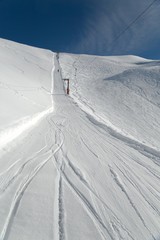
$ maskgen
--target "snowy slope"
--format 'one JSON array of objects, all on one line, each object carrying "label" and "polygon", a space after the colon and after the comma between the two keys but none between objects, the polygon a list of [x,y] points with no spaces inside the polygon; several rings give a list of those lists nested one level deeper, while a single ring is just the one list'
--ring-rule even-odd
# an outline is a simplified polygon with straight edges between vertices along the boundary
[{"label": "snowy slope", "polygon": [[61,59],[65,77],[70,77],[72,80],[72,90],[73,88],[72,96],[89,109],[90,107],[90,113],[96,114],[102,120],[110,127],[115,129],[115,131],[123,135],[137,140],[154,148],[159,148],[160,140],[160,92],[160,61],[152,61],[133,56],[111,57],[94,57],[82,55],[81,57],[77,56],[62,55]]},{"label": "snowy slope", "polygon": [[51,107],[50,94],[51,85],[51,81],[52,57],[52,53],[48,51],[34,48],[18,44],[8,41],[0,39],[0,107],[0,131],[1,129],[0,138],[0,147],[4,147],[7,142],[12,139],[13,135],[17,136],[16,135],[29,125],[30,121],[30,125],[33,117],[39,118],[38,113],[41,112],[47,108]]},{"label": "snowy slope", "polygon": [[[0,39],[0,87],[1,93],[0,97],[1,107],[0,111],[4,113],[1,115],[0,124],[0,128],[7,124],[20,118],[29,115],[34,114],[45,109],[50,103],[50,97],[46,93],[50,91],[51,85],[50,77],[50,73],[52,66],[52,55],[49,51],[37,49]],[[4,110],[7,109],[7,111]]]},{"label": "snowy slope", "polygon": [[[2,71],[3,81],[1,108],[1,146],[5,136],[5,145],[0,151],[0,240],[43,240],[66,240],[82,240],[94,239],[117,240],[122,239],[147,240],[160,238],[160,180],[159,117],[159,90],[159,62],[147,60],[132,56],[116,57],[104,57],[82,56],[67,54],[55,54],[45,50],[36,49],[3,40],[0,40],[1,52],[0,67],[5,66]],[[65,94],[62,76],[70,79],[71,93],[69,97]],[[13,89],[18,92],[13,94]],[[21,68],[21,74],[17,69]],[[12,82],[9,81],[12,74]]]}]

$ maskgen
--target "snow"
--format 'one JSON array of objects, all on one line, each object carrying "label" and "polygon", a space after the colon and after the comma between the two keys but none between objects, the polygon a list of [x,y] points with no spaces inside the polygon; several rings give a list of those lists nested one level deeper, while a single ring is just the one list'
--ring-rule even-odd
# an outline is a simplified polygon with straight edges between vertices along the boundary
[{"label": "snow", "polygon": [[[50,73],[52,66],[52,55],[49,51],[37,49],[7,41],[1,39],[0,44],[0,87],[1,91],[0,100],[1,103],[0,108],[0,112],[4,112],[3,113],[0,120],[0,128],[2,129],[6,126],[23,118],[31,115],[46,109],[50,104],[50,96],[45,93],[50,93],[51,85],[50,77]],[[7,109],[7,111],[4,110]]]},{"label": "snow", "polygon": [[[95,239],[116,240],[159,239],[160,225],[160,151],[159,147],[160,139],[159,129],[160,101],[160,65],[159,61],[148,60],[134,56],[102,57],[94,56],[53,53],[47,50],[39,49],[0,39],[0,110],[1,114],[0,125],[0,240],[40,240]],[[66,95],[65,85],[62,78],[70,78],[70,96]]]}]

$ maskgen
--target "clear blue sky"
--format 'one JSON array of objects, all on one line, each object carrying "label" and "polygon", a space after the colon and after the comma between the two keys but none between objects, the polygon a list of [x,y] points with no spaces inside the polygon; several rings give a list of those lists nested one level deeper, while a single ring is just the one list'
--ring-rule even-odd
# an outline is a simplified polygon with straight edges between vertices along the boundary
[{"label": "clear blue sky", "polygon": [[115,43],[114,40],[153,0],[0,0],[0,37],[22,43],[43,48],[50,49],[54,51],[103,55],[117,55],[132,54],[154,59],[160,59],[160,4],[160,0],[157,0],[147,12],[121,36]]}]

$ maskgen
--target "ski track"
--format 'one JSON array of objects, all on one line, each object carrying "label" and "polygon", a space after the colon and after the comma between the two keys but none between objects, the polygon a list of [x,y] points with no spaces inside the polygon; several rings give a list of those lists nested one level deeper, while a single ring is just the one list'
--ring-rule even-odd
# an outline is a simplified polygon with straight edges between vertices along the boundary
[{"label": "ski track", "polygon": [[133,148],[138,151],[145,156],[150,158],[153,162],[159,166],[160,166],[160,151],[146,145],[142,143],[137,140],[127,136],[117,129],[116,131],[113,127],[112,127],[108,125],[106,121],[99,116],[95,111],[87,102],[87,99],[85,102],[84,100],[78,92],[78,91],[75,86],[75,92],[71,94],[71,97],[76,104],[80,107],[82,111],[86,113],[88,115],[86,115],[90,122],[91,122],[98,127],[102,129],[108,133],[113,137],[123,142],[129,146]]},{"label": "ski track", "polygon": [[[19,186],[15,194],[10,207],[9,213],[6,220],[2,231],[0,237],[1,240],[7,240],[9,235],[12,224],[13,224],[14,218],[18,209],[19,204],[23,196],[25,191],[34,178],[38,173],[51,158],[52,160],[52,156],[58,152],[61,147],[61,145],[54,145],[52,149],[49,151],[49,157],[42,161],[38,164],[36,166],[28,175],[24,177]],[[50,152],[51,151],[51,154]]]},{"label": "ski track", "polygon": [[[148,167],[147,167],[143,164],[142,164],[138,161],[137,161],[134,159],[136,163],[137,163],[143,168],[150,174],[153,175],[151,176],[159,179],[159,178],[156,173],[155,175],[154,172],[150,170],[151,169],[153,168],[148,169],[150,168]],[[126,167],[125,173],[126,172],[128,168],[129,172],[133,174],[133,176],[134,174],[136,178],[139,179],[140,183],[141,181],[141,180],[139,176],[127,165],[129,164],[127,164],[122,160],[124,159],[120,159],[120,163],[121,161]],[[144,188],[145,186],[149,192],[153,195],[154,195],[155,198],[159,201],[160,201],[160,197],[158,197],[158,194],[154,194],[149,188],[149,182],[146,186],[146,184],[144,184]],[[129,178],[128,176],[128,181],[130,181]],[[130,175],[129,173],[128,175]],[[136,183],[136,180],[135,181]]]},{"label": "ski track", "polygon": [[[73,181],[71,182],[68,177],[63,170],[63,175],[70,186],[75,193],[76,191],[76,193],[81,201],[83,201],[88,210],[88,206],[89,208],[93,216],[92,215],[92,219],[93,221],[93,217],[97,219],[98,219],[99,224],[106,230],[105,224],[103,222],[101,218],[96,210],[91,204],[85,197],[83,193],[79,191],[79,190],[73,183]],[[76,172],[78,171],[74,169],[73,164],[71,168],[74,173],[78,179],[88,191],[91,195],[92,196],[93,195],[102,205],[104,209],[104,211],[109,211],[114,219],[115,219],[116,223],[116,224],[121,222],[120,221],[113,211],[107,205],[104,201],[90,186],[85,179],[83,179],[82,175]],[[122,229],[126,232],[131,239],[134,239],[128,230],[121,224],[120,224]],[[66,156],[64,156],[64,161],[66,161]],[[71,165],[72,164],[68,164],[69,168]],[[92,202],[93,200],[93,198],[91,196]],[[66,166],[65,164],[65,168],[66,170]],[[68,163],[68,158],[67,161]],[[105,237],[105,234],[104,235]]]},{"label": "ski track", "polygon": [[[126,179],[139,193],[143,198],[145,201],[156,213],[157,214],[160,216],[160,212],[157,208],[157,207],[150,203],[149,199],[148,201],[145,195],[136,182],[136,180],[135,178],[132,182],[131,180],[133,177],[131,174],[131,170],[129,174],[127,169],[126,169],[123,171],[119,168],[117,164],[114,163],[114,164],[116,167],[122,174]],[[145,188],[145,185],[144,186]]]},{"label": "ski track", "polygon": [[17,178],[22,172],[25,167],[29,164],[33,163],[38,158],[44,156],[52,149],[53,145],[54,144],[49,143],[49,142],[47,139],[48,135],[50,130],[48,130],[48,132],[45,137],[45,146],[31,156],[27,159],[25,161],[22,159],[20,159],[16,161],[8,168],[3,172],[0,175],[0,194],[4,193],[7,189]]},{"label": "ski track", "polygon": [[[63,185],[61,173],[63,167],[63,163],[62,158],[60,154],[61,154],[61,150],[63,143],[64,145],[64,139],[60,136],[62,136],[59,128],[56,126],[55,140],[57,147],[58,145],[58,150],[55,152],[53,154],[55,161],[55,162],[53,161],[53,163],[56,167],[57,170],[59,174],[58,189],[58,214],[57,218],[59,231],[58,230],[59,240],[64,240],[66,239],[65,234],[65,225],[64,227],[65,221],[64,205],[63,192]],[[53,125],[53,120],[52,123]],[[55,123],[54,125],[56,125]],[[54,163],[56,162],[56,164]],[[52,159],[53,160],[53,157]]]},{"label": "ski track", "polygon": [[[114,239],[111,234],[94,208],[81,191],[73,184],[68,177],[65,172],[65,168],[66,169],[68,165],[69,167],[77,178],[78,178],[83,185],[90,191],[102,202],[102,200],[93,192],[84,178],[80,172],[80,170],[77,170],[74,165],[70,162],[68,158],[64,153],[62,148],[64,143],[64,136],[59,126],[52,121],[56,126],[57,128],[56,140],[59,147],[59,149],[54,155],[56,163],[56,167],[60,174],[67,184],[71,189],[78,197],[78,198],[87,211],[91,217],[96,226],[98,231],[103,238],[107,240],[106,235],[103,230],[107,231],[107,234],[111,237],[109,238],[114,240]],[[61,191],[62,185],[62,180],[60,176],[59,187],[59,239],[61,240],[65,239],[64,230],[64,210],[62,206],[63,200]],[[103,204],[105,204],[104,201]]]},{"label": "ski track", "polygon": [[[84,195],[73,183],[73,181],[71,182],[67,175],[66,176],[65,170],[69,167],[76,178],[82,183],[84,187],[96,197],[96,199],[100,201],[104,207],[114,215],[115,215],[112,211],[106,204],[91,188],[87,182],[84,178],[79,169],[78,169],[70,162],[69,158],[65,155],[63,150],[64,140],[64,136],[60,128],[56,125],[58,129],[56,136],[57,142],[60,147],[59,151],[55,154],[56,166],[57,169],[71,189],[78,197],[78,198],[87,211],[91,217],[92,221],[94,222],[96,226],[98,231],[103,238],[103,239],[107,239],[106,237],[106,233],[104,233],[104,229],[110,237],[110,239],[114,239],[112,235],[107,228],[103,222],[101,218],[94,208]],[[63,226],[61,224],[60,229],[62,228],[63,230]],[[128,230],[128,235],[130,235]],[[65,231],[61,231],[59,232],[63,232]],[[117,219],[116,215],[115,218]],[[125,231],[127,232],[126,228]],[[56,124],[53,122],[52,122],[52,123]]]},{"label": "ski track", "polygon": [[[15,164],[11,167],[6,170],[6,171],[1,174],[0,179],[0,193],[4,193],[8,187],[9,187],[11,183],[12,184],[21,173],[26,165],[30,162],[33,161],[39,157],[37,152],[37,154],[36,154],[32,157],[27,160],[15,169],[13,168],[17,166],[17,162],[18,163],[23,160],[21,159],[15,162]],[[42,149],[38,152],[40,153],[43,149]],[[46,154],[45,152],[44,155]],[[7,177],[6,175],[7,173]]]},{"label": "ski track", "polygon": [[59,200],[58,198],[59,202],[58,200],[59,214],[59,240],[65,240],[65,236],[64,221],[64,209],[63,194],[63,187],[62,182],[62,178],[60,175],[59,184]]},{"label": "ski track", "polygon": [[[109,219],[110,226],[112,230],[114,238],[118,240],[121,239],[125,239],[120,235],[127,234],[127,239],[130,239],[135,240],[132,235],[130,231],[128,230],[126,226],[124,226],[122,222],[120,220],[115,214],[109,207],[107,207],[109,211],[110,215],[111,213],[110,221]],[[93,198],[92,194],[90,194],[92,201],[93,204],[97,212],[99,207],[100,206],[98,206],[96,201],[94,200],[97,200]],[[106,204],[103,204],[103,202],[100,203],[102,203],[101,208],[101,212],[104,213],[106,212]],[[97,196],[99,195],[97,194],[96,189],[94,190]],[[118,238],[116,238],[116,236],[118,233]],[[116,226],[116,228],[114,227],[112,226]],[[106,218],[105,219],[106,221]]]},{"label": "ski track", "polygon": [[160,166],[160,151],[156,150],[155,149],[141,143],[135,140],[121,134],[117,132],[113,129],[107,126],[104,122],[97,120],[97,117],[95,117],[87,113],[87,118],[94,124],[98,127],[102,129],[108,133],[113,137],[123,142],[129,146],[133,148],[138,151],[138,152],[151,159],[156,165]]},{"label": "ski track", "polygon": [[118,175],[113,169],[111,166],[110,169],[111,175],[113,179],[117,185],[125,195],[132,207],[141,221],[144,226],[148,231],[150,235],[151,235],[154,240],[156,240],[155,238],[148,227],[147,226],[142,216],[132,200],[127,192],[123,183]]},{"label": "ski track", "polygon": [[[61,140],[59,146],[61,146],[59,149],[59,151],[54,155],[56,163],[56,167],[60,175],[64,179],[67,184],[71,189],[78,197],[87,211],[88,212],[89,212],[91,217],[97,228],[103,238],[107,240],[104,233],[103,234],[103,229],[102,231],[100,227],[99,229],[99,224],[108,232],[108,229],[107,229],[102,221],[92,206],[82,193],[81,193],[69,179],[65,173],[65,166],[64,162],[65,162],[63,154],[61,150],[62,144],[63,146],[63,140]],[[61,237],[61,232],[63,233],[64,226],[62,226],[62,222],[64,225],[64,222],[59,221],[59,232],[60,240],[64,239],[62,238]],[[59,206],[59,212],[63,213],[62,212],[62,209],[60,205]],[[97,220],[98,222],[99,223],[98,226],[97,225]],[[114,240],[112,237],[111,235],[111,239]],[[59,156],[57,155],[58,153],[59,155]],[[95,221],[96,219],[96,223]],[[60,224],[61,222],[61,226]],[[60,190],[59,191],[60,193]],[[61,200],[62,202],[62,199]]]},{"label": "ski track", "polygon": [[84,195],[83,193],[79,191],[77,187],[71,182],[65,173],[66,172],[63,172],[63,176],[66,182],[74,193],[78,196],[78,198],[89,214],[91,218],[95,224],[96,227],[99,232],[103,237],[103,238],[107,240],[108,239],[107,236],[111,237],[109,238],[113,240],[114,240],[113,236],[112,235],[104,223],[99,215],[95,210],[94,208],[88,200]]},{"label": "ski track", "polygon": [[94,152],[87,144],[83,139],[81,136],[81,140],[88,150],[97,158],[98,158],[98,155],[94,153]]},{"label": "ski track", "polygon": [[26,189],[30,183],[40,170],[49,160],[52,157],[50,157],[46,159],[39,164],[37,166],[27,177],[23,178],[23,180],[19,186],[12,201],[12,203],[10,207],[9,213],[6,220],[0,236],[0,239],[3,240],[7,240],[9,235],[12,224],[13,224],[14,218],[18,209],[19,205],[20,202]]}]

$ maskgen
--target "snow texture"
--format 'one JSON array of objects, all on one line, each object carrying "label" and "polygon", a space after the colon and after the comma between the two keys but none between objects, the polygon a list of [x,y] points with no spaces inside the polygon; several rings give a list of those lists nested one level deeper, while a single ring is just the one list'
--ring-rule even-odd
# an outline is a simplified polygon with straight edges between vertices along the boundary
[{"label": "snow texture", "polygon": [[[39,49],[0,39],[0,179],[0,240],[90,240],[160,240],[160,233],[160,104],[160,62],[141,58],[134,56],[104,57],[55,53],[47,50]],[[63,79],[70,78],[70,95],[66,95],[66,86]]]}]

